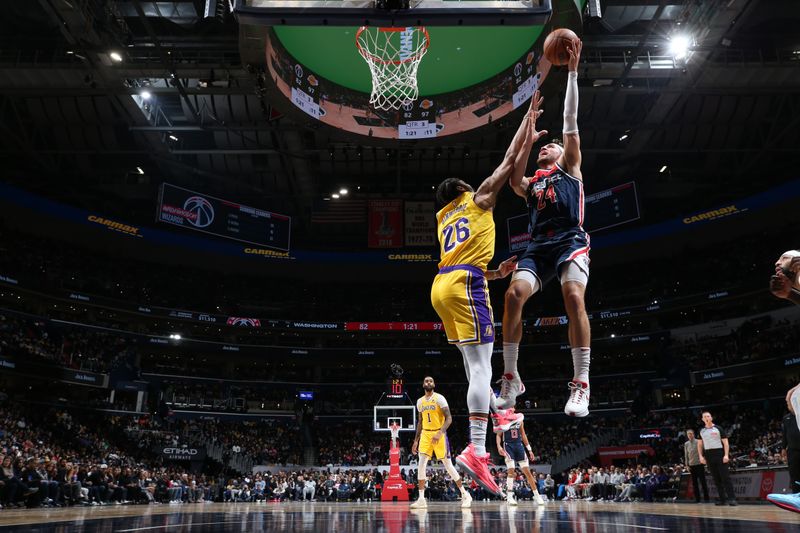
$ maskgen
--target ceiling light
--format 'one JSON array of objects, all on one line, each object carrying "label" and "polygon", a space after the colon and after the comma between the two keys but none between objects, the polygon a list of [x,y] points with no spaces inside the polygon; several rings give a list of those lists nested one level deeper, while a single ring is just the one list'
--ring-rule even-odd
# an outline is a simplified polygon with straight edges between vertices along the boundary
[{"label": "ceiling light", "polygon": [[140,97],[145,100],[149,100],[151,98],[151,94],[150,92],[145,90],[140,93]]},{"label": "ceiling light", "polygon": [[341,188],[339,191],[339,194],[342,195],[347,195],[349,191],[345,188]]},{"label": "ceiling light", "polygon": [[340,195],[336,193],[334,193],[330,196],[334,199],[339,199],[340,197]]},{"label": "ceiling light", "polygon": [[74,52],[71,50],[69,50],[65,52],[67,53],[65,54],[70,55],[74,55]]},{"label": "ceiling light", "polygon": [[122,57],[119,53],[114,51],[109,54],[109,56],[113,61],[117,62],[121,62],[123,58]]},{"label": "ceiling light", "polygon": [[624,134],[618,139],[621,141],[622,141],[628,138],[628,134]]},{"label": "ceiling light", "polygon": [[139,174],[142,175],[144,174],[144,172],[142,168],[137,166],[136,169]]},{"label": "ceiling light", "polygon": [[178,141],[178,138],[175,136],[171,134],[170,133],[169,138],[174,141]]},{"label": "ceiling light", "polygon": [[691,44],[691,40],[689,36],[685,35],[676,35],[671,38],[669,44],[669,53],[676,59],[684,59],[688,55]]},{"label": "ceiling light", "polygon": [[667,165],[663,165],[659,171],[660,173],[664,173],[667,169],[668,168]]}]

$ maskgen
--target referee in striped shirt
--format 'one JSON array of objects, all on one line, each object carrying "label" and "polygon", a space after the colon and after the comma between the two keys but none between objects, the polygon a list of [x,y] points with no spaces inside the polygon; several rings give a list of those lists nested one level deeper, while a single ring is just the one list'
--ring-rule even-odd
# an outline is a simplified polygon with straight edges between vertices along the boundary
[{"label": "referee in striped shirt", "polygon": [[705,426],[700,430],[700,438],[697,444],[700,462],[707,465],[711,473],[718,492],[718,499],[715,505],[725,505],[736,506],[737,504],[729,471],[729,445],[726,432],[721,428],[713,423],[712,415],[708,411],[704,411],[701,416]]}]

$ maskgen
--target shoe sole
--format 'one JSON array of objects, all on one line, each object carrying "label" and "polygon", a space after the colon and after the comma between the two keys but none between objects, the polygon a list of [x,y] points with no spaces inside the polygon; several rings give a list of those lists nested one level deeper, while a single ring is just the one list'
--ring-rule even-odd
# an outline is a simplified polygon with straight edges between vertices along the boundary
[{"label": "shoe sole", "polygon": [[569,416],[582,418],[587,416],[590,414],[589,410],[576,412],[570,412],[566,410],[565,409],[565,414]]},{"label": "shoe sole", "polygon": [[767,498],[767,501],[781,508],[792,512],[799,513],[800,513],[800,509],[797,508],[788,504],[786,504]]},{"label": "shoe sole", "polygon": [[459,455],[456,460],[457,464],[469,473],[471,478],[477,482],[481,487],[489,493],[495,496],[502,496],[502,491],[496,491],[489,486],[485,484],[473,470],[462,460]]}]

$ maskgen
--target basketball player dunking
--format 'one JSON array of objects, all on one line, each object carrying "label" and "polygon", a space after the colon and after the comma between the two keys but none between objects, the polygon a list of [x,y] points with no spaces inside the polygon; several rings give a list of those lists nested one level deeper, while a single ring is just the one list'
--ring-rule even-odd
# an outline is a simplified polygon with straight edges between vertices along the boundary
[{"label": "basketball player dunking", "polygon": [[[493,395],[491,388],[491,358],[494,340],[494,325],[486,281],[505,277],[515,269],[515,256],[502,262],[497,270],[487,271],[487,265],[494,255],[495,241],[495,227],[492,210],[496,204],[497,195],[511,175],[515,165],[523,163],[520,157],[526,146],[528,151],[538,137],[533,126],[540,112],[538,108],[540,99],[537,92],[531,102],[531,106],[506,153],[503,161],[476,191],[464,181],[456,178],[448,178],[438,185],[436,196],[441,209],[437,214],[440,254],[439,271],[434,280],[431,293],[432,304],[443,323],[448,341],[456,345],[462,355],[469,384],[467,399],[469,414],[470,445],[457,457],[457,463],[488,492],[500,496],[502,493],[489,472],[486,439],[488,416]],[[499,428],[508,426],[500,423]]]},{"label": "basketball player dunking", "polygon": [[418,474],[419,493],[418,500],[410,506],[415,509],[426,508],[427,504],[424,495],[427,474],[426,470],[428,461],[435,455],[442,463],[461,493],[462,508],[470,507],[472,500],[471,495],[464,489],[460,476],[451,462],[449,443],[446,432],[453,420],[447,402],[443,395],[435,392],[435,382],[432,376],[425,376],[423,383],[424,395],[418,399],[416,404],[420,422],[417,426],[416,434],[412,449],[412,454],[419,453]]},{"label": "basketball player dunking", "polygon": [[[516,167],[509,182],[516,193],[526,199],[529,209],[531,241],[521,258],[506,294],[503,322],[503,341],[504,371],[498,407],[505,408],[513,406],[518,395],[525,391],[517,367],[519,345],[522,335],[522,312],[525,302],[555,275],[560,279],[564,303],[569,320],[568,332],[574,367],[573,379],[568,383],[571,393],[564,412],[569,415],[581,417],[589,415],[590,327],[584,304],[584,296],[589,274],[589,236],[583,228],[584,204],[580,144],[577,122],[578,99],[577,72],[582,44],[577,40],[569,47],[568,78],[564,109],[564,145],[549,143],[542,147],[538,154],[537,163],[539,168],[532,177],[524,177],[525,164]],[[535,134],[541,136],[547,132],[543,131]]]}]

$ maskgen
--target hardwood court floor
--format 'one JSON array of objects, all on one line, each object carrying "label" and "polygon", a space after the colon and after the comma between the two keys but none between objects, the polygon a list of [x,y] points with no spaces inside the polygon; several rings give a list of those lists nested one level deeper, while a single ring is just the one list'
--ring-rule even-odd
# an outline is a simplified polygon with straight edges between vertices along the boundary
[{"label": "hardwood court floor", "polygon": [[0,532],[17,531],[28,533],[117,532],[215,532],[219,531],[260,532],[265,531],[426,533],[451,532],[471,533],[507,531],[511,533],[582,532],[656,532],[751,533],[762,531],[773,533],[800,532],[800,515],[769,505],[757,504],[734,507],[716,507],[712,505],[622,503],[552,502],[538,509],[528,501],[512,508],[501,502],[475,502],[470,510],[462,510],[457,503],[430,503],[427,510],[411,511],[406,503],[307,503],[161,505],[88,507],[32,510],[0,510]]}]

